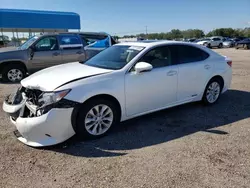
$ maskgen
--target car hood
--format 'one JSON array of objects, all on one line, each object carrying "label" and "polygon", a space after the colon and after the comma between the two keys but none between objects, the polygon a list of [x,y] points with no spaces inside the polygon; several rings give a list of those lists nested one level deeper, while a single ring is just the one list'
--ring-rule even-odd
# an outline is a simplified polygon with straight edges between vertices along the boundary
[{"label": "car hood", "polygon": [[3,47],[5,48],[0,48],[0,53],[7,52],[17,51],[20,50],[16,47]]},{"label": "car hood", "polygon": [[55,66],[40,71],[33,74],[21,81],[21,85],[26,88],[33,89],[37,89],[43,91],[52,91],[64,84],[81,79],[111,72],[114,70],[98,68],[90,66],[85,65],[78,62],[75,63],[68,63],[63,65]]}]

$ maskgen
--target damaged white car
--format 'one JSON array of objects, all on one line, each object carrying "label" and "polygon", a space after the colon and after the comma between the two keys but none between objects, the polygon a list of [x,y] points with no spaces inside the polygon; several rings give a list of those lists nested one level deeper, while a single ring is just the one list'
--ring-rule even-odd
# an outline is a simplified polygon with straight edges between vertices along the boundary
[{"label": "damaged white car", "polygon": [[232,61],[216,53],[209,49],[195,44],[170,41],[152,41],[150,42],[139,42],[119,44],[113,46],[103,51],[84,63],[71,63],[57,66],[43,70],[32,75],[21,81],[21,86],[16,93],[7,97],[3,104],[3,108],[10,116],[11,121],[17,128],[16,135],[21,142],[34,147],[48,146],[60,143],[77,134],[85,138],[94,138],[102,136],[109,132],[112,127],[121,121],[170,107],[194,101],[202,101],[207,104],[214,104],[219,98],[221,93],[225,92],[230,86],[232,75],[231,65]]}]

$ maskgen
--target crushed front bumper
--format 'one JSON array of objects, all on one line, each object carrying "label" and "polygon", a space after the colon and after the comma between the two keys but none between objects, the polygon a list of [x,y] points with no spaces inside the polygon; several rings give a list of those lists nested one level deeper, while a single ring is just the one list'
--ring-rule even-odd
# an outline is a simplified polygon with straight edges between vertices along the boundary
[{"label": "crushed front bumper", "polygon": [[27,145],[34,147],[40,147],[54,145],[62,142],[72,137],[75,133],[71,123],[71,118],[74,102],[70,107],[68,102],[66,107],[61,106],[58,108],[53,108],[44,114],[40,115],[41,116],[26,117],[25,112],[27,115],[27,110],[30,111],[32,110],[32,105],[28,103],[27,99],[24,95],[22,101],[18,104],[8,104],[8,98],[4,101],[3,106],[3,110],[10,115],[10,120],[16,127],[20,135],[17,135],[18,140]]}]

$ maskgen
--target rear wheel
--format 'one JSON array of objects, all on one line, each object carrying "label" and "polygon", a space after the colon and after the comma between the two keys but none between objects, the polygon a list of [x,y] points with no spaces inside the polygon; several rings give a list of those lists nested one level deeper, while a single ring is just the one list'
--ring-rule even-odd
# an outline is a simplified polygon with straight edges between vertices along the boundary
[{"label": "rear wheel", "polygon": [[204,92],[202,101],[203,99],[204,104],[209,105],[216,103],[220,96],[222,88],[222,84],[220,80],[218,79],[212,79],[207,85]]},{"label": "rear wheel", "polygon": [[115,124],[117,124],[119,120],[119,114],[116,106],[114,103],[107,100],[101,99],[97,99],[95,100],[91,100],[86,103],[83,104],[78,114],[76,121],[76,132],[78,136],[79,137],[87,139],[93,139],[101,137],[107,134]]},{"label": "rear wheel", "polygon": [[222,48],[223,44],[221,42],[218,47],[218,48]]},{"label": "rear wheel", "polygon": [[250,45],[246,44],[244,44],[243,48],[245,49],[249,49]]},{"label": "rear wheel", "polygon": [[11,82],[20,82],[25,76],[26,72],[24,68],[22,67],[24,66],[18,65],[7,65],[7,66],[3,68],[2,75],[4,81]]}]

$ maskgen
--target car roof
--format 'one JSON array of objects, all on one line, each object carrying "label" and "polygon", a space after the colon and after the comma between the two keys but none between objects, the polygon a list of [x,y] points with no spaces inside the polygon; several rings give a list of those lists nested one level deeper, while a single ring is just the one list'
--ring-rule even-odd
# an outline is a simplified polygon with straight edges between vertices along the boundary
[{"label": "car roof", "polygon": [[104,32],[58,32],[56,33],[49,33],[39,34],[40,36],[55,35],[78,35],[76,34],[81,35],[97,35],[104,36],[108,36],[110,35]]},{"label": "car roof", "polygon": [[148,48],[155,47],[163,45],[171,45],[176,44],[176,45],[180,44],[188,46],[192,46],[200,49],[204,51],[213,56],[220,56],[220,57],[222,56],[212,50],[202,45],[201,45],[194,43],[179,41],[161,40],[154,40],[156,41],[147,42],[143,41],[131,42],[124,42],[113,45],[116,46],[122,45],[135,46]]},{"label": "car roof", "polygon": [[116,44],[117,45],[123,45],[136,46],[147,47],[151,47],[160,45],[169,44],[179,44],[194,45],[188,42],[178,41],[162,40],[144,40],[144,41],[128,42],[124,42]]}]

